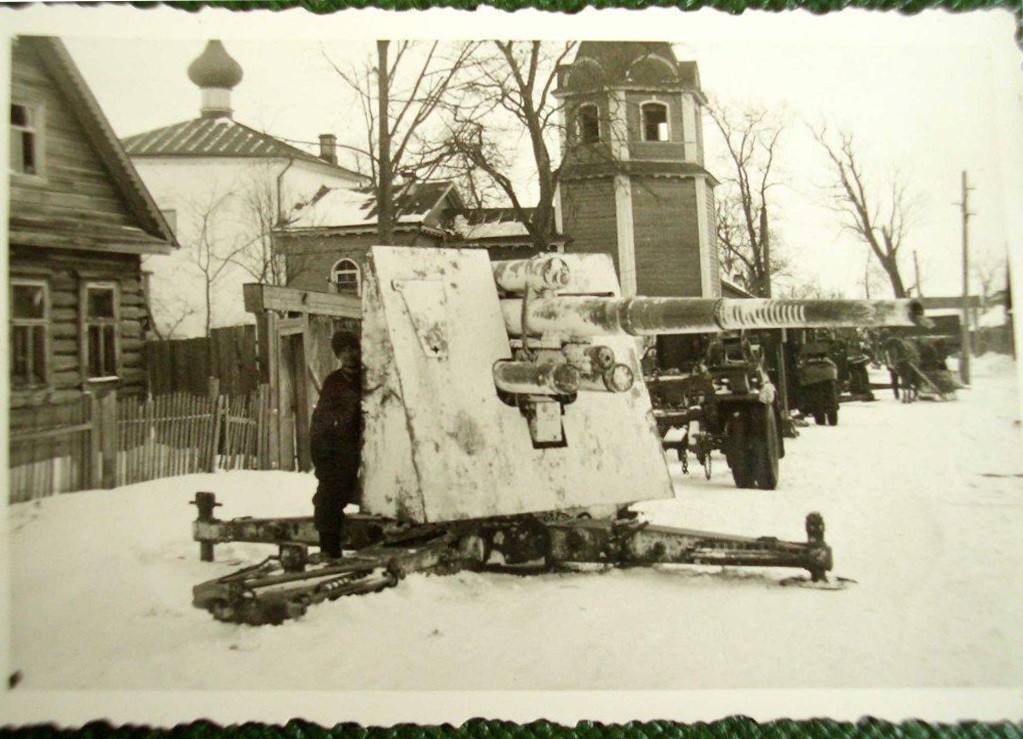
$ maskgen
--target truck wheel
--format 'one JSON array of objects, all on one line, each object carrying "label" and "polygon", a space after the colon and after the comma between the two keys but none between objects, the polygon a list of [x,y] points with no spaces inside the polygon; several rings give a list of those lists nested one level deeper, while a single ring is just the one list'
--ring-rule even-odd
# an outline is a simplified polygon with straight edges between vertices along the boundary
[{"label": "truck wheel", "polygon": [[838,414],[839,406],[837,386],[831,382],[827,398],[827,408],[826,417],[827,425],[832,426],[837,426],[838,422]]},{"label": "truck wheel", "polygon": [[774,490],[777,486],[779,474],[779,431],[775,416],[770,406],[756,406],[749,409],[752,432],[749,437],[750,443],[749,455],[754,481],[757,487],[763,490]]},{"label": "truck wheel", "polygon": [[751,470],[749,448],[749,418],[745,410],[732,411],[726,427],[725,454],[727,462],[731,470],[735,485],[739,488],[754,488],[754,480]]}]

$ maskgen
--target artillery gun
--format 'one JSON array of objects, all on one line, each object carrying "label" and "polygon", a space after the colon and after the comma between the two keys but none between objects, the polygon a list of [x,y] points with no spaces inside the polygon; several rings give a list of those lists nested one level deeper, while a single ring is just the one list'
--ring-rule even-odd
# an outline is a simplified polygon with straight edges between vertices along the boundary
[{"label": "artillery gun", "polygon": [[911,324],[921,310],[911,301],[781,301],[621,297],[612,261],[605,255],[566,255],[492,264],[482,251],[372,247],[363,293],[364,444],[360,515],[346,518],[344,536],[351,554],[336,562],[317,563],[306,548],[317,541],[311,518],[218,520],[212,493],[197,494],[198,517],[192,530],[204,560],[213,559],[215,544],[232,540],[276,543],[281,551],[260,564],[195,586],[192,603],[224,621],[273,624],[302,614],[314,603],[391,587],[409,572],[449,572],[460,569],[521,569],[670,564],[704,564],[796,568],[808,571],[812,581],[824,581],[833,564],[820,514],[806,516],[806,542],[733,536],[651,525],[627,509],[631,503],[675,496],[639,363],[639,337],[763,327]]},{"label": "artillery gun", "polygon": [[[711,477],[713,450],[723,451],[737,487],[773,490],[777,487],[779,459],[784,457],[784,443],[780,432],[781,422],[777,394],[765,370],[759,347],[754,346],[745,332],[730,332],[720,336],[713,334],[700,335],[691,343],[682,364],[665,372],[654,370],[645,379],[651,397],[654,414],[665,449],[676,449],[684,472],[688,472],[687,452],[693,451],[707,478]],[[682,439],[668,440],[668,435],[681,429]]]}]

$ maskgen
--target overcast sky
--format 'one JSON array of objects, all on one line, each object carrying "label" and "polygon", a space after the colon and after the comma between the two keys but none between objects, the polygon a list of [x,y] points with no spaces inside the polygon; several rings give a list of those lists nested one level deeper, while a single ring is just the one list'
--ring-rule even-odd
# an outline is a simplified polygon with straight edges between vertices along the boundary
[{"label": "overcast sky", "polygon": [[[59,10],[14,15],[27,31],[60,33],[119,136],[129,135],[197,116],[200,93],[185,75],[189,62],[202,51],[205,37],[220,36],[244,70],[244,79],[232,95],[236,120],[288,139],[314,142],[318,133],[331,131],[343,136],[360,122],[341,84],[322,56],[325,51],[338,61],[361,59],[371,48],[372,35],[490,37],[497,28],[511,36],[664,38],[675,43],[679,57],[699,62],[703,88],[711,96],[738,106],[756,104],[777,110],[789,120],[778,162],[785,187],[777,190],[774,210],[782,244],[797,265],[796,275],[860,296],[867,248],[842,233],[822,191],[829,172],[804,123],[822,121],[855,134],[869,172],[885,183],[892,169],[903,169],[921,205],[901,263],[906,283],[912,283],[912,248],[918,251],[925,295],[954,294],[961,290],[959,197],[960,172],[967,169],[973,185],[971,239],[978,259],[998,258],[1012,242],[1020,249],[1023,154],[1019,55],[1012,40],[1013,20],[1007,11],[957,15],[932,12],[913,17],[857,11],[818,17],[806,13],[725,15],[711,12],[642,11],[608,17],[594,12],[571,18],[551,15],[516,16],[496,14],[417,16],[361,14],[316,18],[307,14],[276,14],[272,24],[258,14],[122,13],[120,26],[101,13]],[[718,141],[708,124],[705,134],[710,156],[707,166],[721,177],[727,174],[714,157]]]}]

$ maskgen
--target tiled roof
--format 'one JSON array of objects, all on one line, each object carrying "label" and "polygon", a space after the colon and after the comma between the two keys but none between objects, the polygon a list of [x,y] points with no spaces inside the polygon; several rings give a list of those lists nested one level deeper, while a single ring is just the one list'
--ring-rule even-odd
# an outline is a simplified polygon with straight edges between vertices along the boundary
[{"label": "tiled roof", "polygon": [[[290,222],[288,229],[368,227],[376,225],[378,212],[375,192],[365,190],[339,188],[324,188],[313,201],[298,210],[298,215]],[[449,193],[457,197],[451,181],[417,183],[398,189],[395,196],[395,223],[399,225],[421,225]]]},{"label": "tiled roof", "polygon": [[326,161],[270,135],[258,131],[227,117],[213,118],[199,118],[171,125],[125,138],[122,145],[131,157],[161,156],[228,157],[257,158],[293,158],[331,166],[354,175],[355,173]]}]

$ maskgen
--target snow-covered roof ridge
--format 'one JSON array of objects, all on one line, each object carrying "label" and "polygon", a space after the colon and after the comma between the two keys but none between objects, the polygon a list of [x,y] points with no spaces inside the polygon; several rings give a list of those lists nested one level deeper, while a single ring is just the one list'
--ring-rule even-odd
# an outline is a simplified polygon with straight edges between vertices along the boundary
[{"label": "snow-covered roof ridge", "polygon": [[[302,229],[368,227],[376,225],[378,214],[376,193],[368,189],[352,188],[322,188],[316,197],[299,209],[297,215],[282,231]],[[395,223],[401,225],[423,225],[446,198],[452,198],[456,207],[462,204],[452,181],[443,180],[428,182],[413,182],[397,188],[394,197]]]}]

